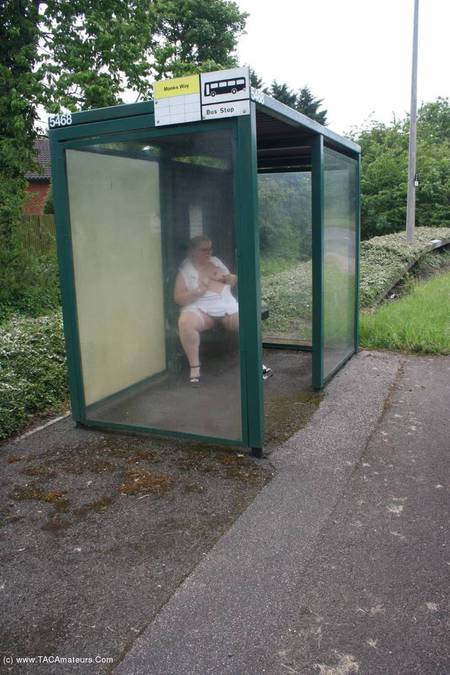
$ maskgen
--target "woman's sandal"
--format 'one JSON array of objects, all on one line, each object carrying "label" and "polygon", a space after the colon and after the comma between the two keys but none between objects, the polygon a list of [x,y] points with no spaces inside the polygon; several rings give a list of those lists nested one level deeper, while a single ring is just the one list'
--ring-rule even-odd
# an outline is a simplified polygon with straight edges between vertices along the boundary
[{"label": "woman's sandal", "polygon": [[[199,371],[197,376],[190,376],[189,381],[191,386],[196,387],[200,386],[200,371]],[[190,366],[191,374],[193,369],[200,369],[200,364],[195,366]]]}]

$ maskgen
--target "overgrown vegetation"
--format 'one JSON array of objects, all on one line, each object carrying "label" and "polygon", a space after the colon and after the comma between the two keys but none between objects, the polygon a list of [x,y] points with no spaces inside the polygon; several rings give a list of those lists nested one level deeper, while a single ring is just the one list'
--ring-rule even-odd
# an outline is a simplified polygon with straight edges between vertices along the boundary
[{"label": "overgrown vegetation", "polygon": [[[312,294],[312,272],[311,261],[289,262],[285,260],[272,264],[262,263],[262,300],[270,309],[269,319],[264,322],[264,332],[289,334],[306,339],[311,338]],[[405,234],[401,233],[377,237],[361,244],[360,273],[360,299],[362,308],[372,307],[406,274],[408,267],[421,258],[428,244],[434,239],[450,239],[450,228],[417,228],[414,244],[407,244]]]},{"label": "overgrown vegetation", "polygon": [[310,261],[296,263],[280,272],[262,277],[261,284],[261,293],[262,301],[269,309],[269,316],[263,327],[264,334],[274,333],[288,335],[306,340],[311,339],[312,293],[312,266]]},{"label": "overgrown vegetation", "polygon": [[426,228],[416,228],[414,244],[407,244],[405,233],[400,233],[371,238],[373,239],[361,243],[360,272],[361,276],[360,287],[360,299],[362,307],[371,307],[387,293],[397,281],[404,276],[409,266],[421,257],[428,243],[435,239],[450,239],[450,228]]},{"label": "overgrown vegetation", "polygon": [[386,349],[419,353],[440,354],[450,354],[450,270],[426,281],[420,282],[416,281],[409,285],[409,293],[399,299],[385,303],[373,313],[364,314],[361,318],[360,335],[361,346],[371,349]]},{"label": "overgrown vegetation", "polygon": [[270,308],[269,318],[264,322],[264,333],[279,332],[286,334],[303,335],[305,340],[310,338],[311,288],[311,177],[309,173],[277,173],[258,176],[259,226],[260,238],[262,302]]},{"label": "overgrown vegetation", "polygon": [[29,273],[32,278],[32,283],[27,284],[17,295],[0,304],[0,326],[3,331],[2,324],[14,316],[33,317],[38,317],[46,315],[58,309],[60,305],[60,299],[57,264],[56,256],[50,253],[37,257],[29,254],[25,257]]},{"label": "overgrown vegetation", "polygon": [[260,245],[261,256],[265,261],[274,259],[295,260],[307,260],[311,255],[311,173],[276,173],[258,175],[258,202]]},{"label": "overgrown vegetation", "polygon": [[32,414],[59,408],[67,397],[67,381],[65,351],[61,316],[59,312],[51,316],[34,319],[16,318],[3,325],[0,335],[0,440],[16,431]]},{"label": "overgrown vegetation", "polygon": [[38,36],[35,24],[37,13],[33,2],[16,2],[10,1],[0,3],[0,205],[0,306],[13,303],[19,298],[26,288],[32,286],[35,280],[32,268],[27,265],[27,260],[22,256],[18,246],[16,232],[21,217],[26,188],[25,173],[34,167],[33,143],[36,135],[34,127],[39,88],[32,71],[35,64]]}]

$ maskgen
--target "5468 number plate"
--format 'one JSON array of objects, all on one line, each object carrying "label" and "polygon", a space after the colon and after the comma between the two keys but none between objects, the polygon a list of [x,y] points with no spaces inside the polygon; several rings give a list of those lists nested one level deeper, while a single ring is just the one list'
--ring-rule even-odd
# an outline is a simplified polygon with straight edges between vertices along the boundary
[{"label": "5468 number plate", "polygon": [[48,116],[48,122],[49,128],[53,128],[58,127],[70,125],[72,124],[72,114],[70,113],[63,114],[57,113],[59,114]]}]

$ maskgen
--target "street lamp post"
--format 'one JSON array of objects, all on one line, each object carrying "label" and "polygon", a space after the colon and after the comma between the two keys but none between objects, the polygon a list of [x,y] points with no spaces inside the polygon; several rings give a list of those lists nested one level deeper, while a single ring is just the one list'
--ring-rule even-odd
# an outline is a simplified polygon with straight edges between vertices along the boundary
[{"label": "street lamp post", "polygon": [[409,149],[408,170],[407,201],[407,209],[406,226],[407,242],[412,243],[414,238],[415,218],[415,203],[417,178],[416,175],[416,145],[417,123],[417,71],[418,49],[418,22],[419,0],[415,0],[414,13],[413,47],[412,70],[411,96],[410,119]]}]

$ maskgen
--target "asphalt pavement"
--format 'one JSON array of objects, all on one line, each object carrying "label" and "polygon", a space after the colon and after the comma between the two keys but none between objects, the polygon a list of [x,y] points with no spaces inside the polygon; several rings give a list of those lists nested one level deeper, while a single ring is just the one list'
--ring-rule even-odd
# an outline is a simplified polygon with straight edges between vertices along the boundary
[{"label": "asphalt pavement", "polygon": [[450,554],[448,547],[448,463],[450,444],[450,357],[414,357],[384,353],[361,352],[328,385],[325,398],[309,425],[270,455],[277,472],[274,478],[186,579],[113,669],[115,675],[273,674],[366,675],[443,675],[450,672],[450,655],[448,635],[448,589]]}]

